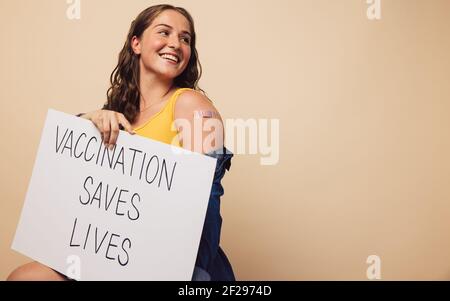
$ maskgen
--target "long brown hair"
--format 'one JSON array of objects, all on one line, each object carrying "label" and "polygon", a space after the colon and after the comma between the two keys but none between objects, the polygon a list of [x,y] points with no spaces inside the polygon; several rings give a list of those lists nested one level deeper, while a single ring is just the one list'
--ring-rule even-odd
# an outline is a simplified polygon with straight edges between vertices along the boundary
[{"label": "long brown hair", "polygon": [[110,77],[110,87],[107,92],[107,103],[102,108],[122,113],[130,123],[134,122],[140,110],[140,91],[139,87],[140,79],[139,55],[135,54],[131,46],[131,41],[134,36],[141,38],[143,33],[151,24],[155,18],[165,10],[174,10],[182,14],[188,21],[190,25],[191,37],[190,45],[191,47],[191,57],[185,69],[179,76],[174,79],[174,85],[178,87],[195,89],[203,91],[198,87],[198,82],[201,76],[201,65],[198,58],[198,54],[195,46],[196,40],[193,17],[183,8],[164,4],[149,7],[140,13],[132,23],[125,43],[119,55],[118,63]]}]

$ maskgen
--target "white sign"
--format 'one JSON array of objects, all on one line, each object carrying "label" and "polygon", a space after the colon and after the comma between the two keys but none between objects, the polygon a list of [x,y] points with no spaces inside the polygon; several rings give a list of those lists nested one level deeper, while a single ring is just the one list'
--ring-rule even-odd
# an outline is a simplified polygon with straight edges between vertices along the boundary
[{"label": "white sign", "polygon": [[121,131],[114,149],[110,150],[103,146],[99,132],[90,121],[53,110],[49,110],[41,139],[33,172],[12,248],[64,274],[76,275],[81,280],[191,280],[205,217],[215,169],[216,159],[196,153],[175,151],[172,146]]}]

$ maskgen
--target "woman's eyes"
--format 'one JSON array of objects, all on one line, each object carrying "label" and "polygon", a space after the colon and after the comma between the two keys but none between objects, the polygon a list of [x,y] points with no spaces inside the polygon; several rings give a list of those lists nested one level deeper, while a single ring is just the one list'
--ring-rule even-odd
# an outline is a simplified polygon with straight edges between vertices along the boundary
[{"label": "woman's eyes", "polygon": [[[161,31],[158,33],[164,36],[169,36],[169,32],[165,30],[163,31]],[[182,39],[185,43],[190,44],[190,38],[186,37],[182,37]]]}]

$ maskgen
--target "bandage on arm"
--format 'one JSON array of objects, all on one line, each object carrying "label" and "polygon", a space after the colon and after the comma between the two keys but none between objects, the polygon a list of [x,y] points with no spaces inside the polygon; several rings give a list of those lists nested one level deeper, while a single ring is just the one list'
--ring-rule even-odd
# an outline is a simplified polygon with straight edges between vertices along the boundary
[{"label": "bandage on arm", "polygon": [[194,112],[194,118],[219,118],[219,114],[217,112],[208,110],[197,110],[195,111]]}]

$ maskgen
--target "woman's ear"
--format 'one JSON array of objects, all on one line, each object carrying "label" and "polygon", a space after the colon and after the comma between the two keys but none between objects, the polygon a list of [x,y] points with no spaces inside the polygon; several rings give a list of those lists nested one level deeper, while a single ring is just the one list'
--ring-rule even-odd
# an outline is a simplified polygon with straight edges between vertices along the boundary
[{"label": "woman's ear", "polygon": [[141,46],[139,38],[135,36],[133,36],[131,42],[131,46],[135,54],[140,55],[141,53]]}]

